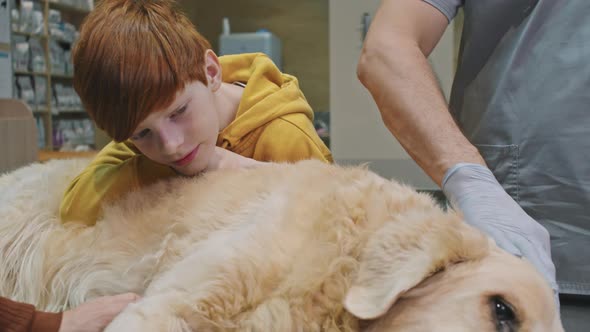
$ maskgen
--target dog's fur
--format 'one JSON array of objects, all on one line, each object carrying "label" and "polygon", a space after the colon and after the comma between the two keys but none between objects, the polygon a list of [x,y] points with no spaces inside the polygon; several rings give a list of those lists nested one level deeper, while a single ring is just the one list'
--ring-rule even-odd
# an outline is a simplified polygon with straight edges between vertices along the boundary
[{"label": "dog's fur", "polygon": [[[143,294],[143,299],[129,307],[108,327],[106,331],[355,331],[359,330],[404,331],[562,331],[550,289],[528,263],[502,252],[482,234],[463,223],[459,215],[439,209],[430,197],[398,183],[386,180],[363,168],[346,168],[309,161],[292,164],[273,164],[251,169],[212,172],[194,179],[178,178],[156,184],[105,208],[104,218],[91,228],[73,224],[61,225],[57,218],[59,201],[67,183],[87,163],[86,159],[35,164],[0,177],[0,295],[32,303],[45,310],[65,310],[97,296],[131,291]],[[496,315],[497,298],[512,307],[516,319]]]}]

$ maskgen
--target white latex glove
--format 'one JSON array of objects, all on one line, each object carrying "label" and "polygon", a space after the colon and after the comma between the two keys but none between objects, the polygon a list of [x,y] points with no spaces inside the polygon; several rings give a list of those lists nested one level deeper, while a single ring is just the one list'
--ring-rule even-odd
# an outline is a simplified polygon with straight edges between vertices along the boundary
[{"label": "white latex glove", "polygon": [[495,240],[496,244],[501,248],[514,255],[525,258],[533,264],[549,283],[554,292],[557,304],[559,306],[555,267],[551,259],[550,237],[547,230],[527,214],[506,192],[489,169],[479,164],[459,163],[448,170],[443,178],[442,185],[443,191],[453,206],[463,212],[466,222],[482,231]]}]

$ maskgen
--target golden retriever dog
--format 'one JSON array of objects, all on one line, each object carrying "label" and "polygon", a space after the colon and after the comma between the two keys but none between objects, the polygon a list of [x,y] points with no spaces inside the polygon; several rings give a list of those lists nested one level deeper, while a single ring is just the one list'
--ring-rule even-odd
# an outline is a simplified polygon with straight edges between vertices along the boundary
[{"label": "golden retriever dog", "polygon": [[250,169],[211,172],[195,178],[180,178],[164,181],[130,194],[126,198],[105,207],[103,218],[93,227],[60,223],[57,216],[60,197],[68,183],[88,161],[82,159],[35,164],[0,177],[0,295],[31,303],[43,310],[65,310],[97,296],[132,291],[143,295],[142,299],[125,310],[107,327],[106,331],[400,331],[563,331],[550,288],[529,263],[503,252],[489,239],[463,222],[459,214],[439,208],[431,198],[397,182],[387,180],[361,167],[342,167],[309,160],[292,164],[272,164]]}]

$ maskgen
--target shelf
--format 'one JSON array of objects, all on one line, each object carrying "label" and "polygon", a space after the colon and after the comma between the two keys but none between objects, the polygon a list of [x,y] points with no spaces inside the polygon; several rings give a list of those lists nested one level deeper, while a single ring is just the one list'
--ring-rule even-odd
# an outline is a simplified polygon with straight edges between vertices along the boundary
[{"label": "shelf", "polygon": [[34,107],[36,108],[32,108],[34,114],[37,115],[45,115],[49,114],[47,108],[43,107]]},{"label": "shelf", "polygon": [[67,74],[58,74],[52,73],[51,76],[52,78],[61,79],[73,79],[73,75]]},{"label": "shelf", "polygon": [[56,43],[61,43],[70,45],[73,44],[74,41],[72,41],[60,38],[56,38],[55,36],[50,35],[48,39],[48,40],[58,42]]},{"label": "shelf", "polygon": [[37,76],[46,76],[49,74],[46,72],[34,72],[19,70],[14,70],[14,74],[16,75],[20,75]]},{"label": "shelf", "polygon": [[51,8],[59,10],[67,11],[80,14],[87,14],[91,11],[90,10],[67,4],[61,2],[57,2],[49,0],[41,0],[44,2],[48,2],[50,7]]},{"label": "shelf", "polygon": [[80,108],[67,108],[69,109],[56,108],[58,111],[59,112],[55,115],[59,115],[63,113],[80,113],[84,114],[86,113],[84,109]]},{"label": "shelf", "polygon": [[14,31],[13,29],[12,34],[17,35],[28,37],[46,39],[48,35],[44,34],[35,34],[26,32]]}]

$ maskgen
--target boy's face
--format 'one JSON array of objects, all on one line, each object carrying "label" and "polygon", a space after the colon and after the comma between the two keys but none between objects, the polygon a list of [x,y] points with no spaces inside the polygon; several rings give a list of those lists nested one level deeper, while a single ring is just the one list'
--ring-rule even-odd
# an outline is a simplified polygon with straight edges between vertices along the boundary
[{"label": "boy's face", "polygon": [[215,148],[220,125],[217,107],[211,85],[207,86],[198,80],[187,85],[176,96],[172,103],[167,108],[153,112],[139,124],[131,139],[136,146],[145,156],[154,161],[171,167],[182,174],[190,176],[197,174],[206,168]]}]

